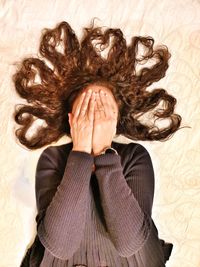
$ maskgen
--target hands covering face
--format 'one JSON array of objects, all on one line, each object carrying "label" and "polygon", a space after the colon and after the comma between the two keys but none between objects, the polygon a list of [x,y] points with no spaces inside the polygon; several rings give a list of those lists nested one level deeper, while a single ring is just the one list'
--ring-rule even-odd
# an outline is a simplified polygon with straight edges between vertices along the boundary
[{"label": "hands covering face", "polygon": [[69,121],[71,129],[71,134],[73,141],[73,146],[76,150],[80,150],[85,151],[89,153],[93,150],[93,154],[96,155],[107,146],[111,146],[112,140],[116,133],[117,120],[118,110],[117,106],[112,96],[103,90],[95,92],[90,89],[83,93],[82,94],[77,103],[73,108],[72,113],[69,114]]},{"label": "hands covering face", "polygon": [[100,153],[105,147],[110,146],[115,135],[116,134],[117,118],[118,111],[114,102],[108,94],[106,94],[102,91],[99,91],[101,92],[96,94],[96,104],[94,108],[94,115],[93,134],[92,143],[93,153],[96,154]]}]

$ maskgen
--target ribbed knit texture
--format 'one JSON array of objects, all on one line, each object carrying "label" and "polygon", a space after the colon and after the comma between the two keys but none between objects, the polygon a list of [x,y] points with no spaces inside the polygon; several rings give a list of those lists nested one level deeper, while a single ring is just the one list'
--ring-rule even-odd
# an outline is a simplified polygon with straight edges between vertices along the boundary
[{"label": "ribbed knit texture", "polygon": [[[38,161],[36,172],[36,181],[35,185],[37,209],[38,213],[36,218],[37,226],[37,235],[34,243],[27,253],[30,255],[29,264],[25,263],[25,258],[21,266],[42,267],[71,267],[76,266],[99,267],[163,267],[169,258],[173,245],[159,238],[157,229],[151,217],[154,192],[154,173],[151,158],[145,147],[136,143],[125,144],[112,142],[112,147],[118,151],[118,155],[114,154],[107,154],[95,156],[86,152],[72,150],[73,143],[59,146],[50,146],[43,151]],[[92,172],[93,163],[97,169]]]}]

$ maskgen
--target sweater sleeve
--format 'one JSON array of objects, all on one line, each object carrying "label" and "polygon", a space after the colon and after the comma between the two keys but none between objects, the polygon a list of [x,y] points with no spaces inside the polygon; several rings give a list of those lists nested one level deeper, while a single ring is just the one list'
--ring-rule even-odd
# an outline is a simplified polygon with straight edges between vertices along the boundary
[{"label": "sweater sleeve", "polygon": [[62,259],[69,259],[79,247],[82,238],[85,225],[86,211],[88,206],[89,186],[94,159],[92,155],[86,152],[78,151],[70,151],[67,160],[63,176],[61,173],[58,166],[56,164],[56,153],[53,147],[49,147],[43,151],[38,161],[36,172],[36,180],[35,184],[36,194],[36,199],[38,214],[36,218],[37,226],[37,233],[40,240],[44,247],[50,251],[55,257]]},{"label": "sweater sleeve", "polygon": [[136,150],[134,144],[131,143],[127,145],[126,158],[129,159],[125,164],[126,171],[126,175],[123,174],[123,169],[121,163],[121,155],[109,154],[99,155],[94,158],[94,160],[96,167],[96,174],[99,186],[102,205],[109,236],[120,256],[125,257],[129,257],[137,252],[143,245],[147,239],[150,233],[152,225],[151,214],[154,191],[154,174],[153,167],[150,156],[147,150],[140,144],[137,145]]}]

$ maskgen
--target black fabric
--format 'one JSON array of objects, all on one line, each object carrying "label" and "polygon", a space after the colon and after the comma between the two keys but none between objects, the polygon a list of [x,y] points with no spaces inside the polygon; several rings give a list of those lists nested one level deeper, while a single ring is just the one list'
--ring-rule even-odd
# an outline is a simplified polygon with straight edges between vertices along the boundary
[{"label": "black fabric", "polygon": [[165,258],[165,262],[168,261],[171,254],[172,253],[173,245],[172,243],[165,242],[164,240],[160,239],[161,243],[162,244]]},{"label": "black fabric", "polygon": [[30,248],[29,247],[21,263],[20,267],[39,267],[40,264],[42,260],[44,253],[44,247],[41,243],[37,235],[36,235],[35,239],[33,243]]},{"label": "black fabric", "polygon": [[[99,155],[93,159],[89,153],[78,151],[71,151],[73,145],[69,144],[59,146],[49,147],[42,153],[37,165],[36,174],[36,198],[38,213],[36,218],[37,226],[37,231],[42,230],[37,235],[32,245],[27,251],[21,263],[20,267],[39,267],[43,263],[43,267],[59,266],[63,266],[83,265],[87,263],[90,267],[96,267],[101,265],[100,255],[104,259],[105,250],[111,256],[105,262],[108,266],[117,267],[124,266],[127,262],[124,257],[129,258],[129,266],[146,267],[164,267],[172,252],[173,244],[164,241],[159,239],[158,232],[151,216],[154,192],[154,173],[150,155],[146,149],[141,145],[133,143],[127,144],[113,143],[111,144],[119,151],[119,155],[111,154]],[[76,220],[67,215],[72,213],[66,213],[66,207],[71,212],[71,206],[77,207],[77,202],[79,210],[73,213],[77,216]],[[77,249],[72,256],[68,255],[72,249],[73,237],[77,238]],[[40,226],[43,221],[45,215],[45,230],[49,228],[49,236],[43,237],[44,231]],[[90,242],[96,242],[92,237],[99,237],[100,244],[97,250],[97,246],[89,247]],[[66,230],[66,224],[61,221],[67,222],[71,219],[73,219],[72,229]],[[82,240],[86,241],[88,246],[84,247],[82,242],[78,244],[82,231],[84,235]],[[83,223],[79,218],[83,215],[87,223],[85,229],[82,229]],[[96,171],[91,177],[93,161],[95,160]],[[117,233],[117,238],[109,236],[110,232]],[[91,257],[91,251],[98,253],[96,258]],[[54,238],[47,243],[46,239],[53,234]],[[136,240],[135,235],[137,235],[140,241],[133,244],[132,240]],[[86,215],[82,214],[86,207],[90,207]],[[115,245],[116,250],[112,249],[110,241]],[[97,209],[93,209],[92,200],[93,200]],[[85,251],[86,258],[81,258]],[[95,220],[99,215],[100,221]],[[130,248],[127,244],[131,244],[132,250]],[[69,244],[67,245],[66,238],[68,239]],[[104,245],[110,243],[107,248]],[[48,254],[44,253],[47,248]],[[92,261],[88,262],[89,256]],[[71,237],[66,236],[67,232]],[[82,194],[77,194],[78,190]],[[121,223],[117,225],[117,220]],[[73,222],[78,224],[76,227]],[[63,249],[62,254],[59,250]],[[46,259],[42,261],[45,255]],[[82,160],[83,164],[79,164]]]}]

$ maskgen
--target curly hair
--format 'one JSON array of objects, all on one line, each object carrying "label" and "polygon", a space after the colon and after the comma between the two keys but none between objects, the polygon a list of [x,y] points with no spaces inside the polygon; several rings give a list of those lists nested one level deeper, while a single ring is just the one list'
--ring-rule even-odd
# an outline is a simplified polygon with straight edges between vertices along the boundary
[{"label": "curly hair", "polygon": [[[17,71],[13,76],[16,92],[30,104],[19,104],[20,108],[15,108],[13,117],[16,122],[22,126],[15,131],[16,136],[23,145],[30,149],[37,149],[56,141],[65,135],[71,138],[70,127],[68,120],[68,113],[71,112],[74,100],[88,84],[98,84],[107,86],[112,92],[115,98],[119,108],[119,113],[116,132],[116,136],[122,135],[133,140],[157,140],[164,141],[179,129],[182,118],[179,114],[174,114],[174,108],[177,101],[173,96],[168,94],[165,89],[159,88],[150,91],[145,90],[148,86],[164,77],[168,66],[168,61],[171,56],[166,45],[158,46],[153,49],[154,39],[149,36],[145,37],[139,36],[132,37],[130,45],[127,46],[121,30],[109,28],[103,32],[101,27],[95,27],[91,24],[89,28],[84,28],[84,34],[80,44],[75,33],[67,22],[63,21],[53,29],[44,29],[41,37],[39,49],[40,54],[52,64],[52,68],[45,63],[44,59],[39,56],[35,57],[24,58]],[[153,114],[156,118],[152,123],[148,117],[147,124],[138,119],[154,108],[159,104],[162,99],[166,108],[157,109]],[[26,134],[34,122],[38,118],[45,121],[46,125],[39,126],[31,138],[27,138]],[[136,70],[137,64],[146,62],[154,57],[158,61],[151,67],[144,67],[139,72]],[[155,125],[155,121],[160,118],[166,118],[170,119],[170,125],[160,129]],[[137,56],[139,42],[144,45],[147,50],[146,54],[139,58]],[[101,52],[110,45],[110,36],[113,36],[113,40],[106,59],[101,56]],[[100,45],[100,50],[92,44],[93,40],[97,40]],[[63,51],[58,51],[57,47],[63,42]],[[39,83],[35,82],[37,75],[40,79]]]}]

